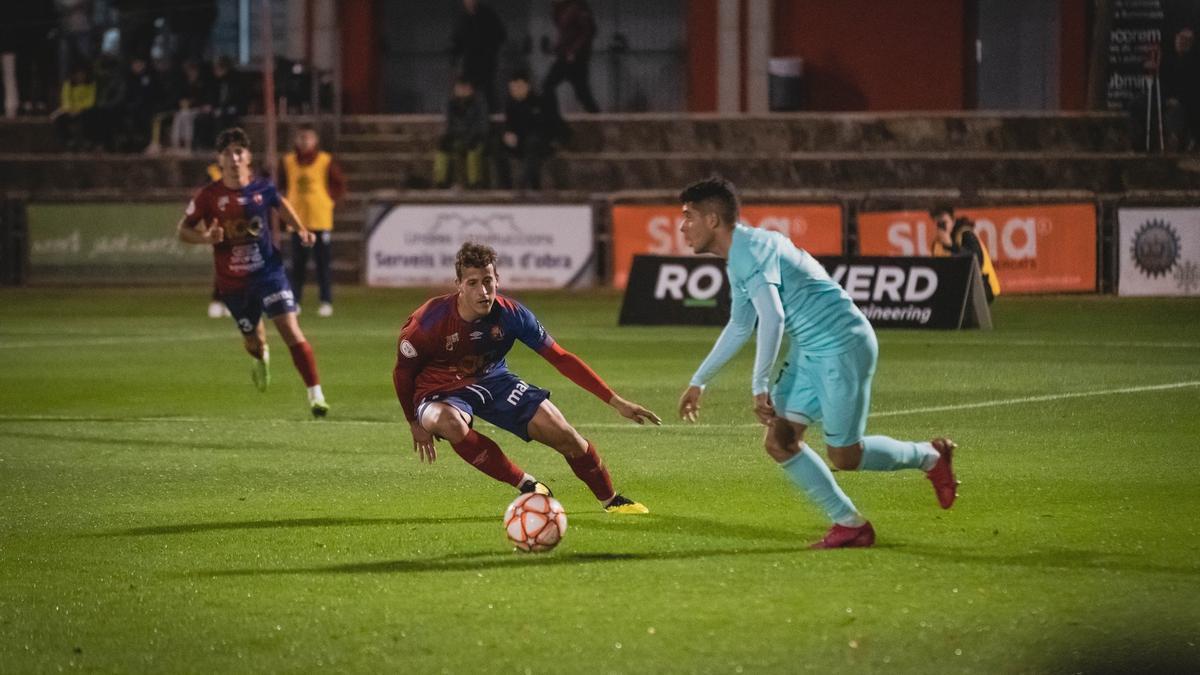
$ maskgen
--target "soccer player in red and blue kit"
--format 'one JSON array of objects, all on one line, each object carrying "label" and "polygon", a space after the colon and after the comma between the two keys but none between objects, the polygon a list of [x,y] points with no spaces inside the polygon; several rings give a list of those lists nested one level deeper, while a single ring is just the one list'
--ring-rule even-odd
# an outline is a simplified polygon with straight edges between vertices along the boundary
[{"label": "soccer player in red and blue kit", "polygon": [[325,417],[329,410],[321,389],[314,352],[300,329],[296,316],[296,304],[284,269],[280,252],[273,241],[271,229],[272,213],[277,212],[286,226],[298,234],[304,246],[311,246],[315,237],[299,220],[293,208],[270,181],[252,177],[249,138],[242,129],[224,130],[217,138],[218,161],[222,177],[201,189],[189,204],[178,226],[179,237],[183,242],[213,246],[217,293],[232,315],[243,337],[245,350],[253,357],[252,378],[259,391],[265,391],[270,381],[269,354],[262,315],[272,320],[289,349],[295,366],[307,387],[309,406],[314,417]]},{"label": "soccer player in red and blue kit", "polygon": [[648,513],[647,507],[618,493],[595,447],[571,426],[550,399],[548,391],[527,383],[508,370],[505,358],[517,339],[538,353],[573,382],[615,408],[619,414],[638,423],[662,423],[656,414],[617,395],[587,364],[558,345],[527,307],[497,293],[496,251],[486,246],[469,242],[462,245],[456,257],[457,292],[430,299],[408,318],[399,335],[397,362],[393,374],[395,390],[411,428],[415,449],[422,461],[434,462],[436,437],[447,440],[458,455],[484,473],[523,492],[551,493],[546,486],[514,464],[494,441],[471,428],[475,415],[527,441],[536,440],[562,454],[571,468],[610,513],[633,514]]}]

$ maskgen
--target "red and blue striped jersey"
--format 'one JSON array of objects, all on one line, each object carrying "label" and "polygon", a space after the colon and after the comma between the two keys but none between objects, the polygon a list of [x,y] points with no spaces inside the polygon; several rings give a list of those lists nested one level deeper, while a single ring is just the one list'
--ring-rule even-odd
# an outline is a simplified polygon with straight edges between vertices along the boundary
[{"label": "red and blue striped jersey", "polygon": [[184,221],[189,228],[203,221],[218,223],[224,231],[224,239],[213,246],[217,290],[221,292],[234,292],[244,290],[253,280],[283,271],[282,257],[273,240],[271,229],[271,210],[280,207],[280,198],[276,188],[269,180],[257,179],[242,188],[230,188],[218,180],[202,188],[191,201],[186,209]]}]

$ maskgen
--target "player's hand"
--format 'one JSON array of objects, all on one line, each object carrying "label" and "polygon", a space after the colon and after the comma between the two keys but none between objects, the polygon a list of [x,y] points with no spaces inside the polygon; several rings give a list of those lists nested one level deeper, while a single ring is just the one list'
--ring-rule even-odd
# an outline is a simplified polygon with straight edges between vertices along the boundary
[{"label": "player's hand", "polygon": [[701,387],[692,385],[687,388],[682,395],[679,401],[679,414],[680,418],[687,422],[696,423],[700,407],[699,403],[703,392]]},{"label": "player's hand", "polygon": [[420,461],[432,464],[436,459],[436,449],[433,435],[422,427],[418,422],[410,422],[410,428],[414,443],[414,451],[418,454]]},{"label": "player's hand", "polygon": [[653,412],[636,403],[630,402],[615,394],[610,402],[620,415],[643,425],[645,421],[649,421],[656,425],[661,425],[661,419]]},{"label": "player's hand", "polygon": [[309,230],[303,230],[297,233],[303,247],[310,247],[314,245],[316,238],[315,234]]},{"label": "player's hand", "polygon": [[205,241],[209,244],[217,244],[224,240],[224,229],[218,223],[214,222],[204,231],[204,235]]},{"label": "player's hand", "polygon": [[768,393],[762,393],[753,396],[754,405],[754,410],[759,422],[766,426],[770,425],[771,421],[775,416],[775,409]]}]

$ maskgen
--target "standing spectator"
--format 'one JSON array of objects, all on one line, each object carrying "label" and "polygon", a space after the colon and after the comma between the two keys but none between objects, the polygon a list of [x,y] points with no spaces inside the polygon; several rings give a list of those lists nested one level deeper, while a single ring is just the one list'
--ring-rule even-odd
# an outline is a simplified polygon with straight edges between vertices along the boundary
[{"label": "standing spectator", "polygon": [[155,35],[155,20],[161,16],[158,0],[115,0],[118,17],[121,51],[126,59],[143,58],[150,54]]},{"label": "standing spectator", "polygon": [[1000,283],[986,247],[974,232],[974,223],[969,218],[963,217],[955,218],[953,206],[939,205],[929,211],[936,229],[935,238],[932,247],[932,255],[936,257],[963,256],[974,256],[979,266],[987,301],[990,305],[1001,292]]},{"label": "standing spectator", "polygon": [[513,187],[511,162],[518,162],[521,168],[518,188],[536,190],[541,189],[541,170],[544,162],[552,152],[552,145],[562,132],[564,126],[554,99],[547,95],[540,94],[531,88],[529,71],[518,68],[510,77],[508,84],[509,97],[506,105],[501,150],[497,158],[497,170],[500,186],[506,189]]},{"label": "standing spectator", "polygon": [[[343,172],[330,153],[320,149],[320,140],[316,127],[304,124],[297,131],[294,141],[294,150],[282,158],[278,182],[286,188],[286,198],[294,207],[300,219],[316,236],[312,249],[314,255],[320,302],[318,314],[321,318],[333,315],[332,280],[331,273],[333,214],[335,204],[346,194],[346,184]],[[306,277],[309,251],[297,234],[293,234],[292,247],[293,257],[292,288],[297,306],[301,304]]]},{"label": "standing spectator", "polygon": [[[48,36],[57,24],[57,17],[53,3],[41,1],[12,2],[3,9],[3,19],[0,23],[0,75],[3,79],[4,116],[12,118],[38,98],[38,88],[44,96],[44,83],[37,83],[36,72],[52,60],[47,58]],[[55,83],[61,82],[63,78],[55,77]]]},{"label": "standing spectator", "polygon": [[455,80],[452,96],[447,104],[446,130],[440,139],[434,163],[434,184],[441,190],[456,182],[465,163],[466,173],[466,188],[478,188],[482,182],[484,149],[489,133],[490,123],[486,104],[476,92],[471,82],[462,75]]},{"label": "standing spectator", "polygon": [[[94,55],[93,41],[92,0],[54,0],[54,4],[59,14],[59,72],[63,79],[80,63],[90,63]],[[35,2],[38,0],[23,0],[27,2]]]},{"label": "standing spectator", "polygon": [[60,139],[68,150],[84,149],[87,139],[95,137],[92,129],[93,119],[92,112],[96,99],[96,87],[90,75],[89,69],[81,64],[72,69],[69,79],[63,82],[61,90],[60,107],[50,115],[54,123]]},{"label": "standing spectator", "polygon": [[160,88],[158,99],[154,102],[150,142],[146,149],[147,154],[159,154],[162,150],[162,135],[168,124],[172,122],[180,100],[183,95],[184,84],[182,72],[176,69],[172,60],[167,55],[161,55],[153,59],[154,72]]},{"label": "standing spectator", "polygon": [[218,13],[216,0],[173,0],[168,16],[168,25],[177,39],[176,55],[183,60],[200,62],[204,60],[211,40],[211,35]]},{"label": "standing spectator", "polygon": [[569,81],[580,104],[586,112],[595,113],[600,110],[592,92],[590,82],[590,65],[593,43],[597,32],[594,16],[586,0],[553,0],[553,15],[558,34],[558,40],[554,50],[556,58],[543,82],[542,89],[546,96],[557,97],[556,88],[565,80]]},{"label": "standing spectator", "polygon": [[472,83],[476,91],[484,96],[489,110],[498,110],[495,80],[500,49],[508,36],[503,23],[492,7],[477,0],[462,0],[463,13],[459,17],[452,36],[452,51],[458,73]]},{"label": "standing spectator", "polygon": [[1166,145],[1167,150],[1182,151],[1195,147],[1200,141],[1200,60],[1194,46],[1194,30],[1190,27],[1184,27],[1176,33],[1169,48],[1165,50],[1161,65],[1161,82],[1163,97],[1164,130],[1167,136]]}]

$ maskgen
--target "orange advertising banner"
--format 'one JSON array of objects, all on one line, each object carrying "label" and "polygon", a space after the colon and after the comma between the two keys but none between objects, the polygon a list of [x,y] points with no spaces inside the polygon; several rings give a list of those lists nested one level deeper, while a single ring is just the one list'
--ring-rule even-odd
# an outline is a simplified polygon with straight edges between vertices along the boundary
[{"label": "orange advertising banner", "polygon": [[[655,204],[651,205],[614,205],[612,212],[612,249],[613,287],[621,289],[625,288],[634,255],[641,254],[668,255],[693,255],[679,230],[682,222],[681,206],[677,204]],[[838,204],[792,204],[750,204],[741,206],[741,221],[751,226],[771,229],[788,235],[793,242],[813,255],[843,255],[842,209]]]},{"label": "orange advertising banner", "polygon": [[[975,231],[991,255],[1003,293],[1095,292],[1097,280],[1097,223],[1095,205],[1086,203],[956,209],[956,215],[966,216],[975,221]],[[858,215],[859,250],[862,256],[928,256],[935,232],[930,216],[924,211],[890,211],[886,212],[863,212]]]}]

